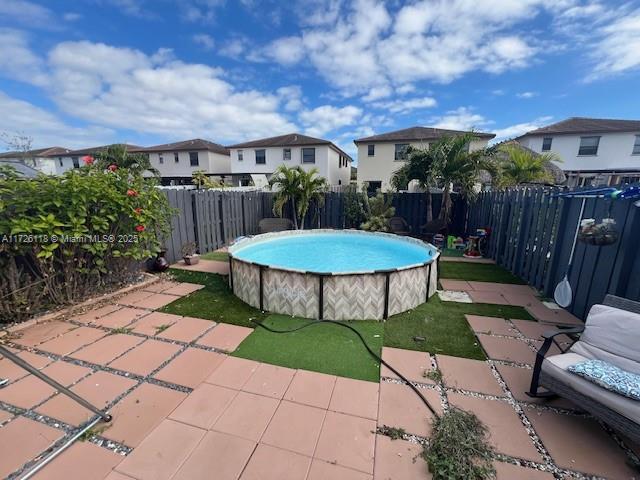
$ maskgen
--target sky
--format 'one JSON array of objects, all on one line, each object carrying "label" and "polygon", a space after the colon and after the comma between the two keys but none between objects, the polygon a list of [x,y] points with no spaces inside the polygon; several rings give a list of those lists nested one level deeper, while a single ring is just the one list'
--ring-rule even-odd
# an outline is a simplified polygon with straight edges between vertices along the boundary
[{"label": "sky", "polygon": [[640,0],[624,2],[593,0],[420,0],[414,1],[344,0],[0,0],[0,132],[4,137],[19,134],[31,137],[35,148],[57,145],[72,149],[121,142],[146,146],[200,137],[223,145],[294,132],[331,140],[356,158],[353,139],[416,125],[494,132],[500,141],[571,116],[640,119]]}]

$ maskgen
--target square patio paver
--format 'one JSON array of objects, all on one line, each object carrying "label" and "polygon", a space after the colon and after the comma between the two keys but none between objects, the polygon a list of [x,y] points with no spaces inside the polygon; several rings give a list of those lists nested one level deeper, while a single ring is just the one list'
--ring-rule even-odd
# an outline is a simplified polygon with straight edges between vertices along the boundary
[{"label": "square patio paver", "polygon": [[64,452],[33,477],[34,479],[45,480],[68,480],[74,478],[80,478],[83,480],[103,480],[115,466],[122,461],[122,456],[89,442],[76,442],[69,449]]},{"label": "square patio paver", "polygon": [[377,418],[378,406],[379,384],[373,382],[351,379],[342,377],[338,377],[335,384],[329,407],[330,410],[351,415],[367,418],[375,420]]},{"label": "square patio paver", "polygon": [[155,336],[159,331],[163,327],[171,326],[183,317],[172,314],[160,312],[152,312],[138,320],[129,326],[133,332],[150,336]]},{"label": "square patio paver", "polygon": [[118,310],[96,319],[93,323],[98,326],[115,329],[129,326],[130,324],[149,312],[141,309],[127,307],[123,307]]},{"label": "square patio paver", "polygon": [[74,315],[73,318],[75,321],[87,324],[94,323],[97,319],[122,308],[116,304],[108,304],[101,307],[94,309],[88,311],[82,314]]},{"label": "square patio paver", "polygon": [[185,296],[190,294],[203,288],[205,285],[182,282],[168,288],[161,292],[167,294],[179,296]]},{"label": "square patio paver", "polygon": [[344,467],[336,464],[330,463],[316,459],[314,459],[309,470],[307,480],[325,480],[329,479],[334,480],[372,480],[372,476],[363,472]]},{"label": "square patio paver", "polygon": [[[8,359],[0,358],[0,378],[4,379],[8,379],[13,382],[28,375],[28,372]],[[9,350],[16,354],[21,358],[36,368],[41,369],[52,362],[53,360],[45,356],[36,354],[26,351],[19,351],[15,349],[9,348]]]},{"label": "square patio paver", "polygon": [[109,363],[113,360],[144,341],[145,339],[125,334],[113,334],[105,337],[91,344],[72,354],[71,357],[81,360],[100,365],[105,365]]},{"label": "square patio paver", "polygon": [[168,289],[178,286],[181,283],[170,281],[165,280],[161,280],[153,283],[143,288],[144,291],[155,293],[161,293]]},{"label": "square patio paver", "polygon": [[540,303],[532,306],[525,307],[528,312],[537,320],[542,322],[561,325],[571,325],[580,326],[585,323],[564,309],[550,309]]},{"label": "square patio paver", "polygon": [[509,305],[509,303],[506,299],[501,293],[492,291],[477,291],[473,290],[473,291],[468,292],[472,300],[476,303],[480,303],[502,305]]},{"label": "square patio paver", "polygon": [[[127,378],[102,371],[98,371],[71,387],[73,391],[100,409],[105,408],[109,403],[134,386],[136,382]],[[78,425],[90,419],[94,414],[80,405],[70,398],[62,394],[58,394],[37,408],[38,412],[73,425]]]},{"label": "square patio paver", "polygon": [[399,439],[395,441],[388,437],[381,435],[376,435],[375,461],[374,480],[389,480],[387,479],[400,480],[431,479],[426,462],[420,457],[422,450],[422,446]]},{"label": "square patio paver", "polygon": [[262,436],[273,416],[280,402],[276,399],[244,392],[239,392],[224,412],[213,425],[212,429],[218,431],[241,437],[254,442],[258,442]]},{"label": "square patio paver", "polygon": [[325,416],[326,410],[286,401],[282,401],[278,407],[260,442],[311,457],[315,451],[316,445]]},{"label": "square patio paver", "polygon": [[165,420],[144,439],[141,444],[116,467],[117,471],[141,480],[167,480],[172,477],[206,434],[205,430],[200,429],[170,420]]},{"label": "square patio paver", "polygon": [[[427,372],[433,369],[429,353],[388,347],[383,347],[382,352],[382,358],[409,380],[414,382],[428,384],[434,384],[435,382],[424,376]],[[395,374],[382,364],[380,373],[381,377],[400,378]]]},{"label": "square patio paver", "polygon": [[133,303],[132,306],[143,309],[148,309],[155,310],[163,307],[177,300],[179,297],[173,295],[169,295],[162,293],[155,293],[143,298]]},{"label": "square patio paver", "polygon": [[277,448],[269,445],[259,444],[250,459],[240,479],[241,480],[303,480],[307,478],[307,474],[311,462],[311,458],[289,451]]},{"label": "square patio paver", "polygon": [[346,467],[361,471],[372,475],[374,466],[375,433],[376,425],[375,421],[328,411],[320,435],[315,454],[317,458]]},{"label": "square patio paver", "polygon": [[474,332],[479,333],[498,335],[515,337],[519,336],[517,330],[506,320],[501,318],[475,315],[465,315],[465,317]]},{"label": "square patio paver", "polygon": [[[521,320],[512,320],[512,321],[519,331],[526,337],[534,340],[543,341],[542,333],[560,330],[550,325],[533,321]],[[565,335],[555,337],[558,342],[569,342],[572,340]]]},{"label": "square patio paver", "polygon": [[535,362],[536,353],[525,341],[512,338],[495,337],[477,333],[477,337],[489,358],[496,360],[501,360],[523,364],[533,365]]},{"label": "square patio paver", "polygon": [[125,295],[117,300],[117,303],[121,305],[131,306],[135,306],[136,303],[155,294],[156,293],[152,292],[140,289]]},{"label": "square patio paver", "polygon": [[180,350],[181,346],[155,340],[147,340],[107,365],[112,368],[129,372],[142,376],[146,376],[150,374],[168,360]]},{"label": "square patio paver", "polygon": [[531,468],[524,467],[502,462],[495,462],[494,464],[496,471],[496,480],[553,480],[556,478],[550,473],[541,471]]},{"label": "square patio paver", "polygon": [[209,332],[197,341],[197,344],[215,348],[227,352],[233,352],[240,344],[243,340],[253,332],[251,328],[221,323],[217,325],[214,329]]},{"label": "square patio paver", "polygon": [[[412,389],[405,385],[387,382],[380,382],[380,396],[378,416],[378,425],[396,428],[401,428],[410,433],[428,437],[431,431],[431,421],[432,415],[425,405]],[[442,410],[440,397],[436,389],[422,389],[421,392],[438,413]]]},{"label": "square patio paver", "polygon": [[497,452],[524,459],[540,462],[541,458],[519,417],[511,405],[505,402],[450,393],[448,396],[450,404],[462,409],[472,412],[485,424],[489,431],[489,442],[495,446]]},{"label": "square patio paver", "polygon": [[13,342],[17,344],[30,347],[34,347],[40,344],[65,333],[78,327],[75,325],[70,323],[58,321],[49,322],[38,324],[20,331],[19,334],[19,338],[14,339]]},{"label": "square patio paver", "polygon": [[237,390],[240,390],[242,387],[258,368],[261,363],[250,360],[235,357],[227,356],[218,368],[217,367],[205,381],[209,383]]},{"label": "square patio paver", "polygon": [[444,383],[447,387],[460,389],[492,395],[499,396],[504,396],[503,391],[493,374],[489,365],[484,361],[441,355],[436,356],[438,366],[442,373]]},{"label": "square patio paver", "polygon": [[202,382],[171,414],[169,418],[204,429],[210,429],[234,399],[238,392],[227,388]]},{"label": "square patio paver", "polygon": [[92,343],[105,336],[108,333],[102,330],[83,326],[70,331],[48,341],[38,346],[40,350],[53,353],[60,355],[67,355],[87,345]]},{"label": "square patio paver", "polygon": [[248,440],[219,432],[209,431],[180,468],[172,480],[209,480],[213,478],[217,480],[234,480],[238,478],[248,461],[255,447],[255,443]]},{"label": "square patio paver", "polygon": [[525,307],[535,305],[541,303],[539,299],[535,295],[533,292],[529,293],[521,293],[508,290],[502,292],[503,297],[508,301],[510,305]]},{"label": "square patio paver", "polygon": [[295,373],[294,369],[267,364],[260,364],[254,373],[242,387],[243,391],[271,397],[273,398],[282,399],[292,380]]},{"label": "square patio paver", "polygon": [[303,370],[297,370],[283,398],[290,401],[320,408],[328,409],[336,381],[336,376]]},{"label": "square patio paver", "polygon": [[143,383],[121,400],[110,410],[113,420],[108,424],[108,428],[102,432],[102,436],[135,448],[155,428],[187,397],[186,393],[181,392],[147,383]]},{"label": "square patio paver", "polygon": [[4,478],[44,451],[65,434],[62,431],[23,417],[19,417],[0,429],[0,478]]},{"label": "square patio paver", "polygon": [[186,265],[183,260],[176,263],[171,266],[173,268],[177,268],[186,270],[203,272],[208,273],[214,273],[222,275],[229,275],[229,263],[224,261],[215,261],[200,259],[197,265]]},{"label": "square patio paver", "polygon": [[440,284],[444,290],[459,291],[468,291],[473,290],[468,281],[460,280],[440,279]]},{"label": "square patio paver", "polygon": [[182,317],[175,322],[171,327],[157,334],[157,337],[189,343],[194,341],[208,330],[215,326],[215,322],[196,318]]},{"label": "square patio paver", "polygon": [[188,348],[173,359],[170,363],[155,374],[154,378],[168,382],[193,388],[197,387],[201,383],[224,361],[225,356],[217,353],[193,348]]},{"label": "square patio paver", "polygon": [[560,414],[549,411],[541,411],[528,408],[524,412],[531,422],[536,432],[556,464],[560,467],[617,480],[627,480],[638,476],[637,472],[633,472],[626,464],[626,457],[623,452],[598,424],[595,420],[587,417]]}]

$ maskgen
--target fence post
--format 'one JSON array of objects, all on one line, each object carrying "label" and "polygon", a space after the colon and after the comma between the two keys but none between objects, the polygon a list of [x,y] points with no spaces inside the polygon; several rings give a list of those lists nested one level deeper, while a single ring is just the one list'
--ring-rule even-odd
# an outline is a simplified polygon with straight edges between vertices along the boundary
[{"label": "fence post", "polygon": [[226,240],[224,221],[223,204],[223,196],[221,193],[218,197],[218,210],[219,212],[220,224],[221,240],[223,244],[227,243]]},{"label": "fence post", "polygon": [[549,269],[546,276],[544,287],[544,292],[545,296],[551,296],[555,287],[555,286],[551,284],[555,279],[559,265],[558,256],[563,245],[566,233],[569,229],[564,227],[567,221],[570,209],[570,201],[563,199],[562,211],[561,212],[553,248],[549,261]]}]

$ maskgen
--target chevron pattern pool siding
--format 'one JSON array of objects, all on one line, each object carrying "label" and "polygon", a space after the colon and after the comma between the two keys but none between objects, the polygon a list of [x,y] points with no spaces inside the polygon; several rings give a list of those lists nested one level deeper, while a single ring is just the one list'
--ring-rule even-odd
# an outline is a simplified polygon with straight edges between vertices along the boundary
[{"label": "chevron pattern pool siding", "polygon": [[[384,319],[386,280],[387,273],[365,273],[350,275],[323,275],[323,318],[333,320]],[[313,273],[305,273],[265,267],[263,271],[263,307],[266,311],[308,318],[319,318],[320,284],[320,276]],[[420,266],[389,273],[389,292],[388,315],[394,315],[411,309],[425,302],[427,295],[427,283],[429,283],[429,297],[436,293],[437,285],[437,262],[433,261],[430,266]],[[235,295],[253,307],[260,308],[260,267],[234,258],[232,262],[233,288]],[[430,269],[431,281],[426,281]]]}]

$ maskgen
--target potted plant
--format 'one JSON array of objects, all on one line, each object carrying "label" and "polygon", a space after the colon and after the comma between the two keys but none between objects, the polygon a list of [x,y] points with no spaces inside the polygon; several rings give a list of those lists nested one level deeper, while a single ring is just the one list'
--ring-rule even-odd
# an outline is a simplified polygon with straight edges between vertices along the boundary
[{"label": "potted plant", "polygon": [[196,252],[196,246],[195,242],[186,242],[182,247],[182,253],[185,264],[190,265],[196,265],[199,261],[199,256]]}]

